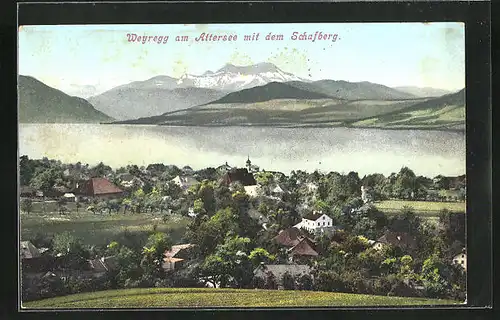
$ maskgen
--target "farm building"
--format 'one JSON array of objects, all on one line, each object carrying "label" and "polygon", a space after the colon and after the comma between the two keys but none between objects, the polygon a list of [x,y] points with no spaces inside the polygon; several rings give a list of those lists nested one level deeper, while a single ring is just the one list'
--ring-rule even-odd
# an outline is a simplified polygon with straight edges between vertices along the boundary
[{"label": "farm building", "polygon": [[104,178],[92,178],[82,183],[77,184],[75,194],[77,196],[81,196],[90,198],[109,199],[117,198],[122,196],[124,192],[119,188],[108,180]]}]

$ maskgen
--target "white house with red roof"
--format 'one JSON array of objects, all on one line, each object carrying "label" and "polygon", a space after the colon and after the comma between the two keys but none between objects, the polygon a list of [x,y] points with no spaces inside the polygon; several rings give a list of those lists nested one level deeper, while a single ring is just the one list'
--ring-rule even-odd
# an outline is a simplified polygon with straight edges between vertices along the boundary
[{"label": "white house with red roof", "polygon": [[303,217],[301,221],[293,227],[306,230],[312,233],[321,232],[327,229],[333,229],[333,220],[328,215],[324,214],[320,211],[313,211]]}]

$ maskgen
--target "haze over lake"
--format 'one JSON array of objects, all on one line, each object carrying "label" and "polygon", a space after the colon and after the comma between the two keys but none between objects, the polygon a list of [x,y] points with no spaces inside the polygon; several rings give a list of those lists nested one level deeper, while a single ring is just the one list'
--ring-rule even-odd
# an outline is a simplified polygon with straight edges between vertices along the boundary
[{"label": "haze over lake", "polygon": [[207,167],[216,167],[227,161],[229,165],[243,167],[247,156],[262,169],[287,173],[299,169],[311,172],[315,170],[345,172],[356,171],[361,175],[372,173],[388,174],[399,171],[402,166],[408,166],[418,175],[432,177],[440,174],[451,176],[465,174],[465,162],[466,156],[465,133],[436,131],[333,128],[292,128],[254,127],[186,127],[83,124],[19,124],[19,154],[35,158],[46,157],[68,163],[82,162],[92,165],[102,162],[115,168],[131,164],[140,166],[155,163],[173,164],[181,167],[187,165],[196,170]]}]

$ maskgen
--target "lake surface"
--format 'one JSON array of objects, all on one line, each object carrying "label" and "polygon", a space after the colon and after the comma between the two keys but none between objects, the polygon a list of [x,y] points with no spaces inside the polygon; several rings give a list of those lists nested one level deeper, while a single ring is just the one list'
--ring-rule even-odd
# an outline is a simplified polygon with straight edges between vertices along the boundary
[{"label": "lake surface", "polygon": [[258,127],[184,127],[84,124],[19,124],[19,154],[35,158],[46,157],[68,163],[82,162],[93,166],[101,161],[114,168],[130,164],[145,165],[153,163],[174,164],[181,167],[187,164],[194,169],[219,166],[227,161],[229,165],[244,167],[247,156],[262,169],[287,173],[298,169],[310,171],[315,170],[345,172],[356,171],[361,175],[372,173],[388,174],[399,171],[402,166],[409,166],[416,174],[432,177],[438,175],[464,175],[466,154],[465,133],[432,131],[335,128],[280,128]]}]

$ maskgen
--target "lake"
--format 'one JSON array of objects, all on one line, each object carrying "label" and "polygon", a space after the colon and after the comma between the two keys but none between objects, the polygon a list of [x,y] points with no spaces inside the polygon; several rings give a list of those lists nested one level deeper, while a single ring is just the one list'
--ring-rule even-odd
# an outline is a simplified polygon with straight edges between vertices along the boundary
[{"label": "lake", "polygon": [[114,168],[131,164],[140,166],[155,163],[174,164],[181,167],[187,164],[194,169],[219,166],[227,161],[229,165],[243,167],[248,157],[262,169],[287,173],[299,169],[311,172],[315,170],[344,172],[356,171],[361,175],[372,173],[382,173],[386,175],[397,171],[404,166],[411,168],[416,174],[431,177],[438,175],[465,175],[465,162],[466,156],[465,133],[421,130],[392,130],[337,128],[283,128],[261,127],[183,127],[127,125],[69,124],[19,124],[19,154],[35,158],[46,157],[68,163],[82,162],[92,165],[102,162]]}]

